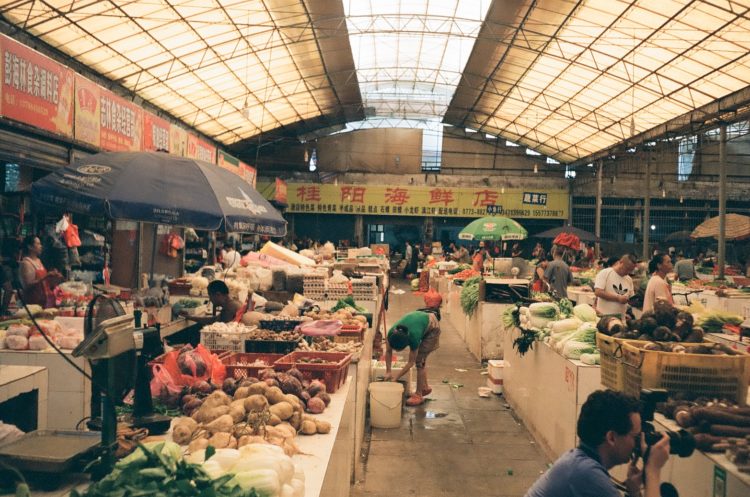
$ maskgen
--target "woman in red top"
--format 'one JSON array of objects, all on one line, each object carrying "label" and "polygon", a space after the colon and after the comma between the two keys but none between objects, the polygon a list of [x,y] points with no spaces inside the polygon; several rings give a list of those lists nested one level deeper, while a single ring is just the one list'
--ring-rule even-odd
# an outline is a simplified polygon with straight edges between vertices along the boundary
[{"label": "woman in red top", "polygon": [[54,299],[53,289],[62,281],[63,277],[57,270],[47,271],[39,257],[42,252],[42,245],[40,239],[34,235],[29,235],[23,240],[22,248],[24,256],[19,266],[19,277],[23,291],[23,300],[28,304],[36,304],[45,307],[54,307]]}]

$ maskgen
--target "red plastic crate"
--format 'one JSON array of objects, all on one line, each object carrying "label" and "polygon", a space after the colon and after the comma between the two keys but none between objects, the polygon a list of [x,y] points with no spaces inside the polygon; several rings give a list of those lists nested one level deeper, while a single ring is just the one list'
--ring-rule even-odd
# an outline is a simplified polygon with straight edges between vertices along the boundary
[{"label": "red plastic crate", "polygon": [[[231,353],[230,351],[218,350],[213,350],[209,349],[210,353],[217,355],[218,359],[222,359],[230,355]],[[147,363],[149,366],[153,366],[157,364],[163,364],[165,359],[166,353],[153,359]],[[172,345],[174,349],[178,350],[184,345]]]},{"label": "red plastic crate", "polygon": [[[278,371],[286,371],[294,367],[300,371],[306,380],[311,380],[315,379],[322,380],[326,385],[327,392],[333,393],[345,383],[347,371],[352,358],[352,354],[337,352],[323,352],[297,351],[286,355],[274,363],[274,368]],[[322,359],[329,362],[328,364],[318,364],[303,362],[299,361],[306,358],[308,359],[315,358]]]},{"label": "red plastic crate", "polygon": [[[251,377],[258,377],[260,371],[274,366],[276,362],[284,356],[283,354],[255,353],[233,353],[222,358],[222,363],[226,365],[226,376],[239,380]],[[257,361],[262,361],[266,365],[250,365]]]},{"label": "red plastic crate", "polygon": [[360,325],[344,325],[338,335],[332,337],[334,342],[351,342],[349,341],[363,342],[364,338],[364,327]]}]

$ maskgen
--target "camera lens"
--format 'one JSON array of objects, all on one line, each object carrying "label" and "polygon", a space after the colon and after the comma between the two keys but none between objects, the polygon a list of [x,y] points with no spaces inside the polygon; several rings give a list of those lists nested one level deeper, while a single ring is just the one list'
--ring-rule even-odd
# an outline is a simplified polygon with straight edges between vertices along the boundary
[{"label": "camera lens", "polygon": [[669,436],[670,453],[682,457],[689,457],[694,451],[696,444],[695,439],[692,434],[684,430],[674,431],[658,432],[650,430],[644,430],[644,436],[646,445],[650,447],[657,443],[662,437],[664,432]]}]

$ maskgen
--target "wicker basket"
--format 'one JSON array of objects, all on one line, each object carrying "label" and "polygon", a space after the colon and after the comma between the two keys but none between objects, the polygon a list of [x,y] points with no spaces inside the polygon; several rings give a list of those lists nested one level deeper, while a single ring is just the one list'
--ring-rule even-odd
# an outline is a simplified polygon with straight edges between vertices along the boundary
[{"label": "wicker basket", "polygon": [[211,330],[201,329],[200,334],[201,339],[200,343],[210,350],[221,350],[233,352],[245,352],[245,340],[251,339],[257,327],[246,327],[248,331],[238,332],[230,332],[224,333]]},{"label": "wicker basket", "polygon": [[623,391],[624,387],[624,366],[621,360],[622,354],[622,344],[623,340],[597,332],[596,337],[597,348],[600,350],[601,375],[601,384],[607,388],[619,391]]},{"label": "wicker basket", "polygon": [[745,406],[747,400],[748,382],[750,375],[750,354],[736,351],[725,346],[719,346],[727,355],[690,354],[666,352],[641,349],[639,341],[623,341],[622,346],[622,359],[624,375],[624,391],[639,398],[642,388],[664,388],[672,394],[686,394],[692,397],[704,396],[712,398],[728,399]]}]

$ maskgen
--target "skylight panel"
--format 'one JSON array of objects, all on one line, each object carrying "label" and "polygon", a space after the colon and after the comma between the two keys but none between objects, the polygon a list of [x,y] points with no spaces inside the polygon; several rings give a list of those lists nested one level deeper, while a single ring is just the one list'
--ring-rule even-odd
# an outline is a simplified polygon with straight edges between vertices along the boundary
[{"label": "skylight panel", "polygon": [[415,117],[421,117],[430,112],[435,112],[434,118],[441,118],[456,88],[490,4],[490,0],[368,0],[343,0],[354,60],[364,105],[375,108],[378,116],[396,115],[409,118],[411,113],[416,113]]}]

